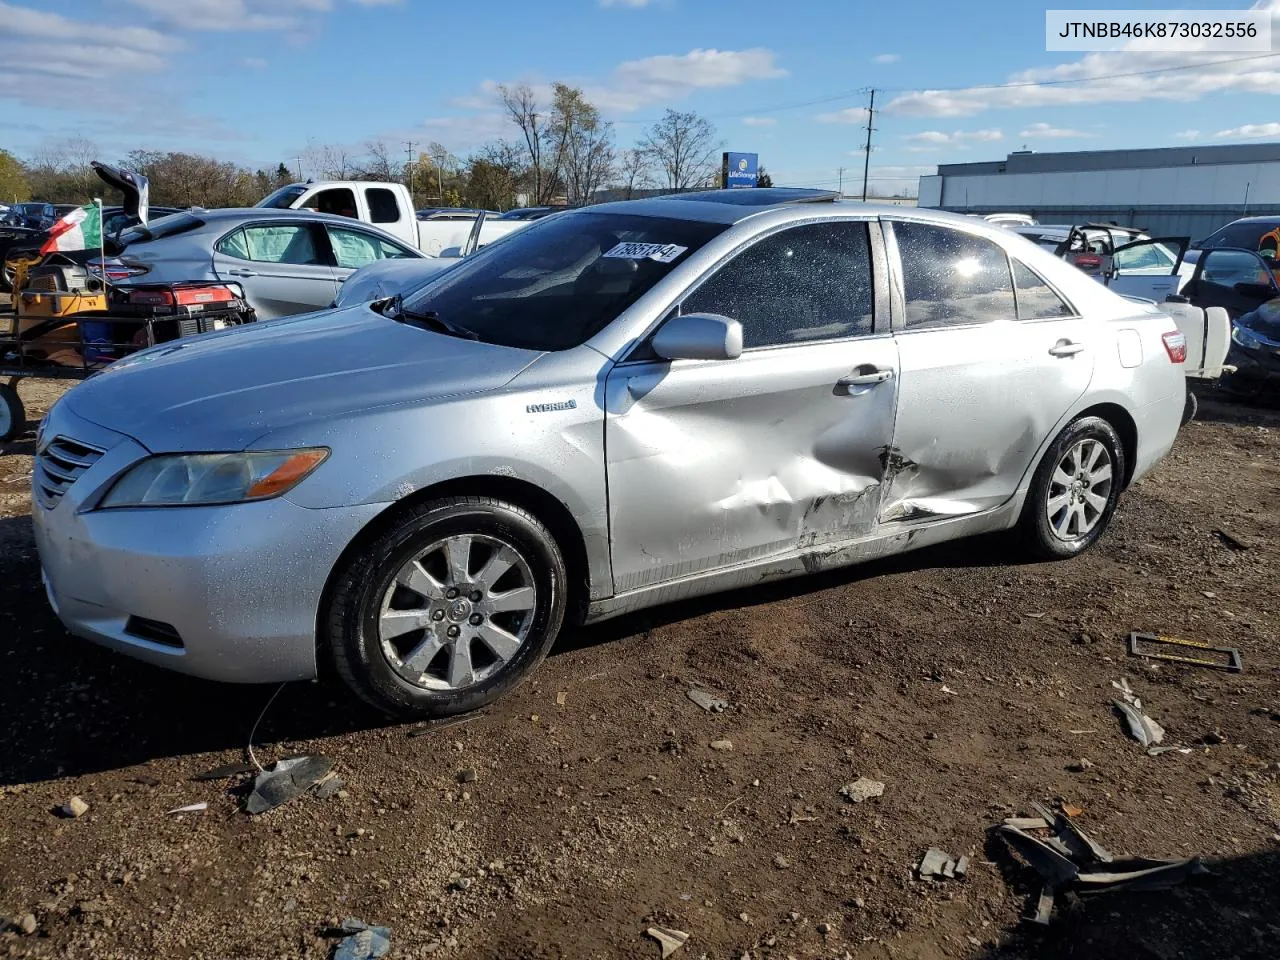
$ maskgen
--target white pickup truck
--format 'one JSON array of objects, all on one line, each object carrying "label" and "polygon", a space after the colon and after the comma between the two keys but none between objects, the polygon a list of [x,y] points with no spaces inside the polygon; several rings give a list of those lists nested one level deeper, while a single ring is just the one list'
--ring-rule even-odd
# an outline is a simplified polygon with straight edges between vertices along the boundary
[{"label": "white pickup truck", "polygon": [[457,257],[528,225],[529,221],[492,218],[483,215],[467,220],[434,219],[418,221],[408,188],[398,183],[370,181],[309,181],[282,186],[257,203],[258,207],[284,209],[306,209],[345,216],[375,225],[433,257]]}]

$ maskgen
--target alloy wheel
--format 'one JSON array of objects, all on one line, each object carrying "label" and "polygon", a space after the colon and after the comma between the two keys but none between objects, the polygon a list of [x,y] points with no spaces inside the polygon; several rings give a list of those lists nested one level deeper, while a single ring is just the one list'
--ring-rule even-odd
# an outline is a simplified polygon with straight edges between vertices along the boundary
[{"label": "alloy wheel", "polygon": [[527,640],[533,621],[537,592],[529,561],[511,544],[489,535],[461,534],[439,539],[402,565],[384,594],[377,620],[382,650],[387,662],[402,679],[421,688],[441,692],[458,690],[488,680],[512,660]]},{"label": "alloy wheel", "polygon": [[1105,444],[1095,439],[1086,438],[1079,441],[1066,451],[1051,475],[1046,508],[1050,528],[1058,539],[1068,543],[1088,537],[1098,525],[1106,510],[1114,481],[1114,471],[1112,457]]}]

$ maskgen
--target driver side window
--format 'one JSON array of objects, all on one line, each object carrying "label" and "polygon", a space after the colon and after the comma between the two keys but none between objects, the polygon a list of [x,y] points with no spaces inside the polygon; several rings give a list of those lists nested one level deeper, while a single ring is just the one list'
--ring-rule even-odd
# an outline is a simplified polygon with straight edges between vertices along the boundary
[{"label": "driver side window", "polygon": [[789,228],[760,239],[725,263],[682,302],[680,313],[713,313],[740,321],[743,331],[743,345],[746,349],[866,335],[872,333],[873,313],[872,271],[866,222],[829,221]]}]

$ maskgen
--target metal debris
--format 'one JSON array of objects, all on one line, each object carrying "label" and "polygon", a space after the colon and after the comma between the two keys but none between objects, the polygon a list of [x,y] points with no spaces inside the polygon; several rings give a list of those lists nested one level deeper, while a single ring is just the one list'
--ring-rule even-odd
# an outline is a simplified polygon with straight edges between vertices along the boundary
[{"label": "metal debris", "polygon": [[263,813],[299,796],[313,786],[331,770],[333,764],[329,758],[318,755],[291,758],[279,761],[256,777],[253,790],[246,802],[246,811],[251,814]]},{"label": "metal debris", "polygon": [[[1133,631],[1129,635],[1127,651],[1130,656],[1166,661],[1237,673],[1242,672],[1243,668],[1241,655],[1237,648],[1217,647],[1198,641],[1182,639],[1158,634]],[[1206,656],[1196,657],[1148,649],[1152,646],[1167,646],[1187,648],[1202,651]],[[1207,655],[1218,655],[1216,659]]]},{"label": "metal debris", "polygon": [[208,802],[201,801],[167,811],[167,815],[182,814],[187,813],[202,812],[208,809]]},{"label": "metal debris", "polygon": [[966,875],[969,863],[969,859],[966,855],[956,859],[946,852],[936,847],[930,847],[917,865],[917,874],[920,879],[933,879],[937,878],[954,879],[962,879]]},{"label": "metal debris", "polygon": [[1143,711],[1142,703],[1130,687],[1126,678],[1122,678],[1119,682],[1112,681],[1112,686],[1121,693],[1122,699],[1113,701],[1114,707],[1120,712],[1128,727],[1130,735],[1146,748],[1158,745],[1164,740],[1165,732],[1163,728]]},{"label": "metal debris", "polygon": [[[1044,828],[1035,828],[1037,835],[1013,825],[1008,820],[994,828],[1008,846],[1040,875],[1044,883],[1034,911],[1027,920],[1047,926],[1051,917],[1055,894],[1069,891],[1083,896],[1121,890],[1164,890],[1180,884],[1190,878],[1208,874],[1199,859],[1163,860],[1140,858],[1116,860],[1111,853],[1093,840],[1069,817],[1060,812],[1047,818]],[[1017,822],[1028,821],[1033,818],[1017,818]]]},{"label": "metal debris", "polygon": [[333,960],[375,960],[384,956],[389,952],[391,930],[387,927],[371,926],[356,918],[348,918],[342,922],[341,929],[350,935],[340,941],[333,956]]},{"label": "metal debris", "polygon": [[208,781],[225,779],[254,772],[256,768],[252,765],[247,763],[228,763],[192,776],[191,781]]},{"label": "metal debris", "polygon": [[687,933],[671,928],[652,926],[646,929],[645,934],[659,943],[661,947],[661,956],[664,960],[685,945],[691,935]]},{"label": "metal debris", "polygon": [[705,711],[709,713],[721,713],[729,709],[729,702],[716,697],[704,690],[696,688],[687,690],[687,697]]},{"label": "metal debris", "polygon": [[842,787],[838,792],[849,801],[855,803],[861,803],[869,799],[882,796],[885,789],[884,783],[861,777],[859,779]]}]

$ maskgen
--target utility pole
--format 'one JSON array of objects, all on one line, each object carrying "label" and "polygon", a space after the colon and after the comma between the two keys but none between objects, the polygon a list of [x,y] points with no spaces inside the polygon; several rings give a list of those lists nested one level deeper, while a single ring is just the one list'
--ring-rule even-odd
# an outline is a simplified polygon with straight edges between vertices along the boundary
[{"label": "utility pole", "polygon": [[418,142],[410,141],[404,141],[406,147],[408,159],[409,187],[411,202],[413,202],[414,184],[414,171],[415,165],[413,152]]},{"label": "utility pole", "polygon": [[841,198],[843,197],[843,177],[845,169],[844,167],[838,167],[838,192]]},{"label": "utility pole", "polygon": [[299,182],[303,181],[302,180],[302,167],[301,165],[302,161],[301,157],[292,158],[297,165],[298,177]]},{"label": "utility pole", "polygon": [[869,176],[869,162],[872,144],[873,121],[875,109],[875,91],[873,87],[870,91],[870,97],[866,130],[866,137],[864,163],[864,171],[862,191],[862,200],[866,202]]}]

